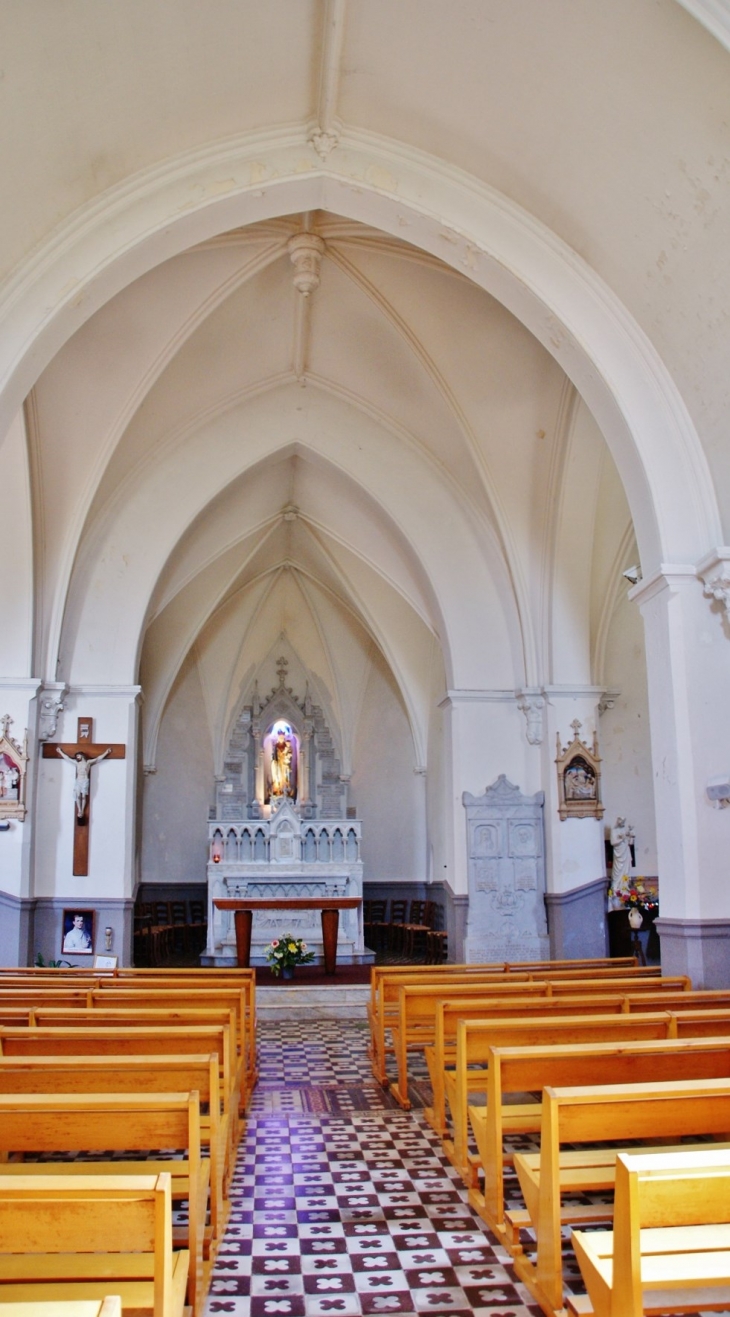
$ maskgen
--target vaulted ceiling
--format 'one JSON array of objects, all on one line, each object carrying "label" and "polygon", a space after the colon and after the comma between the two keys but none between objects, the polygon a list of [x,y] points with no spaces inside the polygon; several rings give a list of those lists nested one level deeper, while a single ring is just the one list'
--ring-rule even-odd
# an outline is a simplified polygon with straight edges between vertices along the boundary
[{"label": "vaulted ceiling", "polygon": [[[404,209],[400,236],[328,209],[287,211],[277,199],[269,219],[242,225],[233,205],[219,233],[169,252],[162,227],[156,257],[98,297],[82,292],[64,340],[40,345],[27,404],[37,598],[35,668],[64,680],[144,683],[147,758],[152,760],[160,719],[183,663],[192,655],[207,679],[212,739],[219,753],[236,707],[258,673],[270,670],[282,636],[349,744],[370,661],[388,667],[413,730],[416,762],[424,761],[429,709],[437,687],[512,689],[552,680],[597,681],[620,570],[636,551],[627,499],[601,432],[560,361],[561,332],[546,325],[542,344],[499,299],[475,283],[468,253],[458,270],[423,250]],[[351,142],[385,141],[407,161],[429,162],[492,189],[591,267],[626,307],[665,361],[702,436],[710,469],[730,511],[730,459],[724,439],[730,262],[722,200],[728,176],[726,52],[675,0],[550,0],[296,0],[153,0],[101,6],[97,0],[28,0],[5,16],[0,163],[11,204],[0,215],[0,262],[29,273],[45,251],[95,210],[219,145],[261,139],[260,192],[270,183],[265,143],[298,135],[325,159]],[[314,278],[306,295],[294,285],[313,246]],[[213,190],[222,199],[234,185],[222,168]],[[392,180],[373,176],[374,195]]]}]

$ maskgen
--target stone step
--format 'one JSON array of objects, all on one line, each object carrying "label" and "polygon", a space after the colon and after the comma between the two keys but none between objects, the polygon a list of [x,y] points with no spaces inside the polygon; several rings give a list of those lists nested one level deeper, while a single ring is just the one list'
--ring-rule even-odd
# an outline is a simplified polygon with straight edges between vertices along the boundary
[{"label": "stone step", "polygon": [[332,1019],[365,1020],[370,991],[369,985],[336,985],[304,986],[291,983],[267,987],[256,987],[256,1008],[258,1021],[265,1022],[292,1019]]}]

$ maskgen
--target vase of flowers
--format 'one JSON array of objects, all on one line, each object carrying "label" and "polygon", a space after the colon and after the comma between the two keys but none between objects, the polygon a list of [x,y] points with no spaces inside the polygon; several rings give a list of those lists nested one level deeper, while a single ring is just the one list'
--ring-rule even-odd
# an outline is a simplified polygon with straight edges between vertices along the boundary
[{"label": "vase of flowers", "polygon": [[288,933],[280,938],[273,939],[266,949],[265,954],[274,975],[287,979],[293,978],[295,966],[311,962],[314,958],[314,953],[308,950],[306,942]]},{"label": "vase of flowers", "polygon": [[645,888],[643,880],[639,877],[630,885],[630,880],[625,877],[626,886],[615,889],[609,886],[608,893],[608,910],[636,910],[643,916],[645,912],[651,915],[657,915],[659,907],[658,900]]}]

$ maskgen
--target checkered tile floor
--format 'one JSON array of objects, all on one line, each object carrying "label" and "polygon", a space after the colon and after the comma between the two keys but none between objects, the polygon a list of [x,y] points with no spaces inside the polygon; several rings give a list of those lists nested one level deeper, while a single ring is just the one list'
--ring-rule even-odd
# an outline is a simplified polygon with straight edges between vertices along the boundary
[{"label": "checkered tile floor", "polygon": [[367,1034],[359,1025],[327,1021],[264,1025],[260,1031],[260,1078],[249,1112],[247,1134],[232,1184],[230,1223],[215,1264],[205,1313],[252,1317],[287,1314],[291,1317],[357,1317],[361,1314],[433,1314],[456,1317],[539,1317],[540,1311],[516,1282],[506,1252],[497,1246],[468,1204],[465,1189],[441,1151],[440,1143],[418,1111],[402,1112],[373,1080],[366,1054]]}]

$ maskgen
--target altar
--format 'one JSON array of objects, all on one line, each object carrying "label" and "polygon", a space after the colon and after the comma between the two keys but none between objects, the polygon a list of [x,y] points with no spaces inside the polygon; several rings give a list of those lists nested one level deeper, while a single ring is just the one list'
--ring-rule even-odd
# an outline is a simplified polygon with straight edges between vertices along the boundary
[{"label": "altar", "polygon": [[277,670],[279,685],[263,700],[254,686],[251,703],[243,707],[233,727],[221,774],[215,780],[215,801],[208,820],[208,938],[201,965],[237,965],[235,907],[250,909],[250,965],[267,965],[266,946],[287,932],[305,940],[319,962],[326,961],[321,909],[339,910],[335,945],[326,947],[329,963],[369,964],[374,954],[363,945],[361,825],[348,801],[349,781],[342,772],[323,711],[306,692],[300,701],[285,684],[288,662],[281,657]]}]

